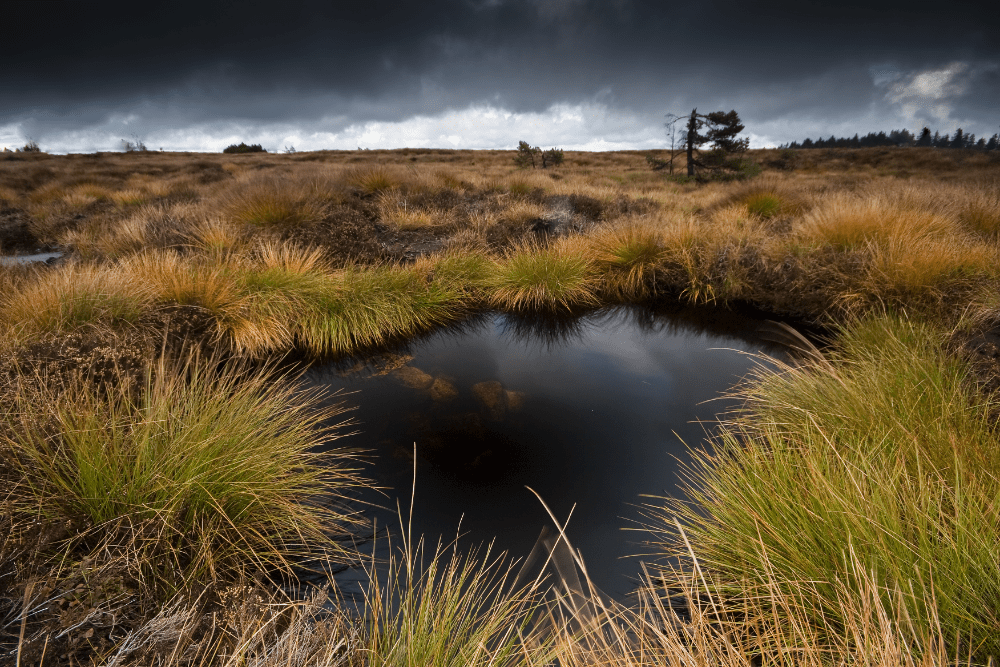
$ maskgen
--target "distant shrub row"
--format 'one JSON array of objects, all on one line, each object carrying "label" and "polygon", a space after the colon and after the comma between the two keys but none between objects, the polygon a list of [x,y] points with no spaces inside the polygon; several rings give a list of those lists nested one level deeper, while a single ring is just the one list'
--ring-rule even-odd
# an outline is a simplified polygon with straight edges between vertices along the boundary
[{"label": "distant shrub row", "polygon": [[230,145],[223,150],[223,153],[231,154],[244,153],[249,153],[268,152],[259,144],[248,145],[242,142],[238,145],[234,144]]}]

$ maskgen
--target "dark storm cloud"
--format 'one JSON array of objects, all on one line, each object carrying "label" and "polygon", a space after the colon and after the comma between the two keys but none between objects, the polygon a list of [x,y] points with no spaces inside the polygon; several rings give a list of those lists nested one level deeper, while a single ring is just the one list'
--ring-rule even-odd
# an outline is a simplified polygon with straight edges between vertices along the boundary
[{"label": "dark storm cloud", "polygon": [[[963,62],[978,81],[949,97],[953,113],[977,120],[995,113],[998,91],[994,64],[1000,62],[1000,39],[978,2],[953,2],[935,16],[913,11],[914,3],[846,2],[749,3],[729,1],[702,2],[549,0],[540,2],[450,0],[434,2],[373,2],[187,2],[99,5],[89,2],[7,2],[4,7],[12,25],[34,28],[9,30],[0,46],[0,121],[42,133],[103,124],[160,128],[234,120],[262,123],[324,122],[331,132],[365,121],[392,122],[485,104],[515,112],[543,112],[554,104],[598,103],[651,119],[693,106],[739,108],[747,121],[846,122],[881,106],[895,120],[891,87],[923,71]],[[890,73],[881,81],[877,66]]]}]

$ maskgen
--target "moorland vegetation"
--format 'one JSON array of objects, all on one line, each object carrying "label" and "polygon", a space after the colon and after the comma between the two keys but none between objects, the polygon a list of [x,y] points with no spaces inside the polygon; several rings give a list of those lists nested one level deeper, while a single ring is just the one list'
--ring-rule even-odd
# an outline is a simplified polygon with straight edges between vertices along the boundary
[{"label": "moorland vegetation", "polygon": [[[0,520],[0,650],[21,664],[433,665],[592,664],[986,664],[1000,655],[1000,517],[997,383],[1000,347],[1000,162],[994,153],[926,148],[746,152],[759,176],[701,183],[650,169],[645,153],[565,153],[562,163],[543,170],[518,169],[510,151],[422,150],[177,155],[151,152],[57,156],[25,152],[0,156],[0,253],[62,252],[63,258],[46,265],[0,264],[0,450],[5,492]],[[631,603],[610,602],[588,587],[585,564],[561,541],[562,584],[517,575],[505,558],[432,546],[403,531],[398,559],[364,564],[374,575],[360,603],[320,589],[304,594],[301,574],[358,560],[344,541],[365,519],[341,502],[366,481],[328,399],[298,391],[292,362],[366,353],[486,309],[570,314],[611,304],[677,300],[714,308],[756,307],[788,321],[823,327],[830,335],[820,348],[793,334],[794,362],[766,365],[734,391],[744,402],[690,465],[688,500],[647,499],[648,539],[658,559],[643,568]]]}]

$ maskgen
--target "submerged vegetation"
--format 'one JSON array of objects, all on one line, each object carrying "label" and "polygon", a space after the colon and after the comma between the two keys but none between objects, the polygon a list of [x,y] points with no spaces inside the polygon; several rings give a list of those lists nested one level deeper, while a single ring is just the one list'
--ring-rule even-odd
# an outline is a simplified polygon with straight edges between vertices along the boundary
[{"label": "submerged vegetation", "polygon": [[[915,148],[820,152],[749,151],[766,173],[742,182],[682,183],[649,170],[641,153],[572,154],[546,171],[519,171],[506,153],[421,150],[205,156],[150,154],[0,157],[0,251],[9,255],[58,250],[66,256],[51,265],[0,264],[0,448],[5,486],[0,517],[0,651],[24,664],[471,664],[746,664],[770,663],[906,665],[985,664],[999,656],[1000,519],[996,333],[1000,324],[1000,166],[990,154]],[[547,544],[558,578],[513,577],[506,560],[408,542],[389,563],[375,562],[361,602],[333,591],[300,595],[302,568],[334,568],[358,558],[339,538],[363,520],[342,505],[363,480],[351,450],[330,447],[332,409],[276,370],[274,359],[344,356],[385,346],[489,308],[518,313],[575,313],[595,306],[656,300],[757,308],[835,331],[824,351],[797,342],[803,358],[788,365],[770,361],[736,390],[744,405],[694,457],[686,499],[650,499],[648,512],[655,562],[642,573],[633,605],[608,601],[589,586],[584,565],[563,538]]]}]

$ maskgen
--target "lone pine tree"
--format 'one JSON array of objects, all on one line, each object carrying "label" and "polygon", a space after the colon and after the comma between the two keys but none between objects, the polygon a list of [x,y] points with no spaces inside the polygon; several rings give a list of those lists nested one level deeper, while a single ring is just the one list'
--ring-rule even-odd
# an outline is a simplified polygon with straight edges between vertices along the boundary
[{"label": "lone pine tree", "polygon": [[[684,145],[687,156],[687,176],[694,176],[697,168],[716,170],[733,165],[725,158],[731,155],[745,152],[748,148],[749,138],[737,138],[744,128],[735,109],[728,112],[718,111],[700,115],[695,107],[688,118]],[[701,154],[701,147],[707,143],[711,143],[710,159],[705,159]]]}]

